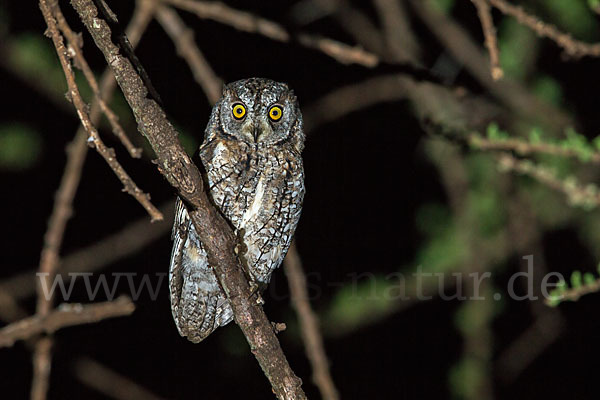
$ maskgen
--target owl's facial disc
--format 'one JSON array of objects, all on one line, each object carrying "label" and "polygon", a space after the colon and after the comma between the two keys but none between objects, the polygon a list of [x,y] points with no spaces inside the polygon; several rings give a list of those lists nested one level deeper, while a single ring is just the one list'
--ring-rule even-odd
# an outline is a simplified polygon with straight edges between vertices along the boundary
[{"label": "owl's facial disc", "polygon": [[225,87],[220,109],[221,125],[224,132],[233,137],[248,144],[270,146],[288,138],[296,120],[297,110],[297,103],[294,95],[285,84],[263,79],[257,79],[254,78],[231,83]]}]

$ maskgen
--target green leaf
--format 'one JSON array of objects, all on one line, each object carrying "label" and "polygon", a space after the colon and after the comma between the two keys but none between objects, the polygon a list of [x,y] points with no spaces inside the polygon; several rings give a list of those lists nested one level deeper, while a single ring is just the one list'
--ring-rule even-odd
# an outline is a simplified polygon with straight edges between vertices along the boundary
[{"label": "green leaf", "polygon": [[64,75],[59,63],[51,41],[41,36],[37,33],[26,33],[13,38],[10,43],[10,49],[8,62],[35,81],[55,92],[65,92],[67,87]]},{"label": "green leaf", "polygon": [[541,128],[539,127],[535,127],[530,131],[529,138],[529,142],[533,144],[537,144],[542,142],[543,140],[543,132]]},{"label": "green leaf", "polygon": [[0,125],[0,168],[14,171],[23,170],[32,167],[38,160],[41,153],[42,143],[41,135],[36,131],[24,125],[15,123],[15,124]]},{"label": "green leaf", "polygon": [[559,106],[562,104],[563,95],[563,91],[561,86],[559,82],[555,79],[549,76],[543,75],[538,77],[537,77],[533,84],[533,90],[536,95],[543,100],[551,104]]},{"label": "green leaf", "polygon": [[580,271],[573,271],[573,273],[571,275],[571,287],[574,288],[578,288],[582,286],[582,275]]},{"label": "green leaf", "polygon": [[594,284],[596,280],[593,274],[588,272],[586,272],[583,276],[583,281],[585,285],[589,285]]}]

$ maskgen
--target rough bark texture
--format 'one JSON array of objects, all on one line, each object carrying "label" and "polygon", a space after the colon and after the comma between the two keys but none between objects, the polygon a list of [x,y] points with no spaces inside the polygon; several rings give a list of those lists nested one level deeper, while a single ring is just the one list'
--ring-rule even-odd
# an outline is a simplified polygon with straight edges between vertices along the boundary
[{"label": "rough bark texture", "polygon": [[71,2],[113,71],[126,99],[133,111],[140,131],[149,141],[157,157],[157,164],[160,171],[179,194],[189,205],[191,218],[202,242],[207,244],[206,249],[210,264],[214,266],[216,275],[227,295],[234,311],[236,323],[240,326],[250,345],[252,351],[272,386],[274,393],[281,399],[302,399],[306,397],[301,387],[301,381],[290,368],[271,325],[250,289],[235,253],[236,239],[230,227],[210,202],[204,190],[200,172],[185,152],[177,137],[178,133],[167,119],[165,113],[155,101],[147,97],[148,93],[146,87],[129,60],[120,53],[120,48],[113,43],[109,24],[100,16],[93,0],[72,0]]}]

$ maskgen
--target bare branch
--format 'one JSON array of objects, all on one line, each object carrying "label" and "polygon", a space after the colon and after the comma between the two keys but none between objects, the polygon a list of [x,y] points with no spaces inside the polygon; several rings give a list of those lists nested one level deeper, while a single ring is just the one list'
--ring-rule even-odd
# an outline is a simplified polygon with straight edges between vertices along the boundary
[{"label": "bare branch", "polygon": [[85,384],[93,388],[99,392],[110,398],[118,400],[156,400],[163,399],[130,379],[112,370],[92,359],[86,358],[81,358],[76,361],[74,370],[77,378]]},{"label": "bare branch", "polygon": [[348,114],[380,102],[393,101],[403,99],[407,97],[407,91],[398,75],[386,75],[350,85],[332,91],[308,106],[304,109],[305,130],[310,133],[318,126],[340,118]]},{"label": "bare branch", "polygon": [[92,0],[72,0],[72,4],[113,70],[116,78],[139,124],[139,129],[148,140],[158,158],[157,163],[160,171],[175,188],[190,207],[190,217],[205,247],[209,261],[232,306],[236,323],[240,326],[254,354],[271,384],[274,392],[281,399],[306,399],[301,387],[301,382],[291,369],[285,357],[272,327],[261,307],[256,302],[235,253],[236,239],[230,227],[210,202],[204,190],[200,172],[183,149],[177,138],[178,133],[166,118],[165,113],[155,101],[147,97],[147,89],[127,58],[121,56],[119,48],[111,41],[111,31],[106,21],[99,14]]},{"label": "bare branch", "polygon": [[174,10],[168,7],[162,6],[156,10],[156,18],[175,44],[179,55],[185,59],[193,73],[195,79],[203,89],[207,96],[210,103],[213,104],[217,102],[221,95],[223,83],[221,79],[217,77],[211,67],[194,41],[194,34],[192,30],[188,28]]},{"label": "bare branch", "polygon": [[288,280],[292,302],[298,316],[302,337],[307,355],[310,361],[313,371],[312,379],[319,389],[323,399],[328,400],[336,400],[340,398],[330,373],[327,357],[325,351],[323,338],[320,331],[318,318],[311,307],[306,283],[306,279],[295,243],[293,241],[284,260],[284,269]]},{"label": "bare branch", "polygon": [[114,150],[105,146],[89,116],[86,103],[82,99],[77,86],[72,68],[67,56],[67,50],[64,44],[63,39],[57,28],[56,18],[54,14],[59,15],[61,11],[54,0],[50,8],[46,0],[40,0],[40,6],[48,27],[48,31],[56,48],[67,82],[69,90],[68,94],[76,109],[83,126],[87,132],[89,136],[88,142],[92,144],[113,170],[124,186],[124,191],[133,196],[146,210],[151,217],[152,221],[157,221],[162,220],[163,216],[150,201],[149,195],[141,191],[116,159]]},{"label": "bare branch", "polygon": [[133,158],[141,158],[142,149],[135,147],[128,138],[124,130],[119,123],[117,115],[112,111],[101,97],[99,85],[84,56],[81,48],[83,44],[81,36],[72,31],[59,9],[53,13],[56,19],[58,27],[68,41],[68,56],[75,59],[75,66],[81,69],[88,83],[94,94],[95,100],[98,104],[100,108],[107,118],[115,134]]},{"label": "bare branch", "polygon": [[[156,223],[150,224],[145,216],[128,224],[117,232],[113,233],[102,239],[94,242],[88,246],[70,253],[60,260],[57,269],[57,273],[63,274],[63,282],[69,282],[71,272],[91,272],[99,270],[119,260],[137,252],[167,234],[171,228],[174,212],[174,201],[168,201],[159,208],[165,217],[163,221]],[[0,282],[0,318],[9,321],[16,320],[5,313],[6,302],[2,295],[8,296],[12,301],[25,299],[35,293],[36,271],[30,270]]]},{"label": "bare branch", "polygon": [[497,98],[505,104],[517,115],[526,117],[554,131],[559,131],[573,125],[572,118],[559,109],[540,100],[525,87],[507,77],[499,81],[494,81],[489,72],[488,63],[480,47],[473,42],[466,31],[457,23],[450,18],[429,8],[426,2],[419,0],[411,0],[410,3],[416,14],[458,62],[462,63],[471,74]]},{"label": "bare branch", "polygon": [[559,30],[553,25],[541,21],[538,17],[528,14],[522,7],[513,5],[503,0],[488,0],[491,4],[503,13],[512,16],[520,23],[530,28],[539,36],[548,38],[554,41],[558,45],[563,48],[568,55],[577,58],[585,56],[600,57],[600,43],[589,44],[573,39],[570,34],[564,33]]},{"label": "bare branch", "polygon": [[554,313],[555,310],[550,310],[539,317],[499,355],[496,364],[502,379],[505,383],[510,383],[523,372],[523,370],[533,362],[546,349],[564,332],[565,328],[564,323],[558,313]]},{"label": "bare branch", "polygon": [[419,55],[420,51],[418,41],[414,33],[410,27],[410,21],[405,8],[405,3],[397,0],[373,0],[374,5],[382,22],[385,35],[385,41],[393,57],[396,61],[418,63]]},{"label": "bare branch", "polygon": [[122,296],[113,301],[83,305],[79,303],[72,304],[68,303],[61,304],[57,309],[44,315],[37,314],[6,326],[0,329],[0,347],[12,346],[17,340],[24,340],[33,337],[42,333],[50,334],[62,328],[77,325],[93,323],[110,318],[129,315],[135,310],[135,306],[127,296]]},{"label": "bare branch", "polygon": [[[274,40],[282,42],[289,42],[292,37],[281,25],[250,13],[232,8],[220,2],[211,2],[187,0],[162,0],[179,8],[195,14],[200,18],[213,20],[246,32],[259,34]],[[296,39],[304,46],[318,50],[344,64],[356,63],[371,68],[376,66],[379,62],[379,57],[360,48],[347,45],[343,43],[326,38],[321,38],[306,34],[300,34]]]},{"label": "bare branch", "polygon": [[[58,192],[46,235],[47,242],[42,251],[40,266],[40,272],[46,272],[46,279],[51,281],[56,271],[59,252],[67,220],[71,213],[70,208],[81,177],[81,171],[87,152],[87,136],[85,131],[81,126],[68,150],[68,159]],[[45,400],[47,392],[50,372],[52,339],[48,337],[38,340],[34,349],[33,360],[34,373],[32,381],[31,398],[35,400]],[[137,42],[149,20],[148,6],[138,6],[130,25],[133,42]],[[109,73],[104,73],[100,87],[102,95],[108,97],[114,88],[114,82]],[[52,298],[47,299],[38,292],[38,313],[44,315],[48,313],[52,306]],[[96,123],[100,115],[97,101],[92,104],[91,118]],[[50,11],[46,2],[39,2],[42,8],[50,17]],[[51,4],[58,8],[57,4],[54,0]],[[9,314],[9,318],[15,316]]]},{"label": "bare branch", "polygon": [[490,58],[491,75],[494,80],[498,80],[502,78],[503,74],[503,71],[500,65],[499,52],[497,43],[496,30],[493,23],[489,3],[485,0],[471,0],[477,9],[483,32],[485,38],[485,42]]},{"label": "bare branch", "polygon": [[48,391],[51,366],[51,353],[53,342],[52,338],[48,337],[41,337],[36,343],[33,354],[33,376],[30,397],[31,400],[45,400]]}]

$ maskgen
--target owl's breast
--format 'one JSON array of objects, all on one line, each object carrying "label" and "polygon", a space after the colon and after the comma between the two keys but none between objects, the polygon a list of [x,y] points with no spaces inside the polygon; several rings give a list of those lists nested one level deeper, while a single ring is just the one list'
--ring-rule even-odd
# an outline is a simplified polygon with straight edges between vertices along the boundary
[{"label": "owl's breast", "polygon": [[245,257],[250,272],[256,281],[267,283],[271,273],[281,262],[288,248],[300,215],[304,189],[302,162],[297,154],[283,149],[267,149],[263,151],[233,146],[227,143],[217,143],[210,150],[204,149],[203,159],[207,172],[207,178],[212,199],[220,210],[242,236],[246,249]]}]

